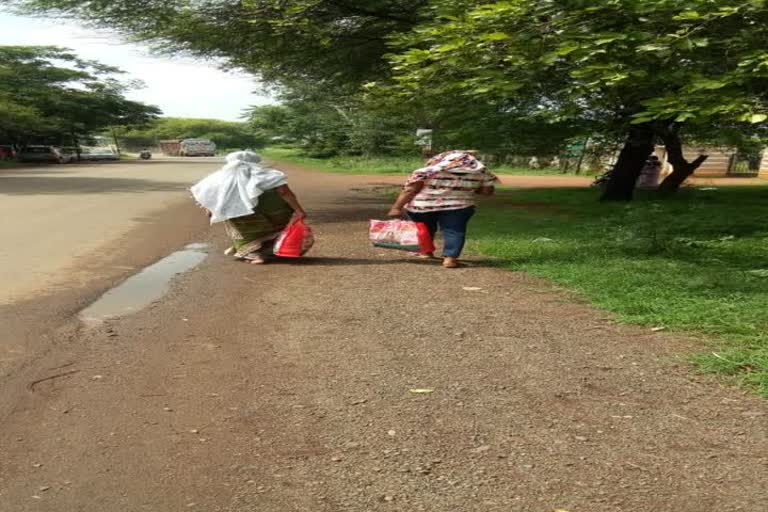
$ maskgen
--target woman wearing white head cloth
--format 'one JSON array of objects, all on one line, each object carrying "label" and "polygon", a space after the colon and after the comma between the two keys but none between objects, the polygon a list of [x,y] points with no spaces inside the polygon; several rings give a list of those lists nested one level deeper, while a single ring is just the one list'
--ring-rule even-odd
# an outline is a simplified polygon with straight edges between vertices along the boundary
[{"label": "woman wearing white head cloth", "polygon": [[227,155],[225,166],[193,186],[191,191],[196,201],[207,210],[212,224],[223,222],[228,235],[232,238],[233,244],[226,254],[234,253],[235,258],[255,264],[263,264],[271,253],[275,241],[294,217],[304,218],[306,214],[288,185],[285,174],[277,170],[260,166],[261,157],[252,151],[241,151]]}]

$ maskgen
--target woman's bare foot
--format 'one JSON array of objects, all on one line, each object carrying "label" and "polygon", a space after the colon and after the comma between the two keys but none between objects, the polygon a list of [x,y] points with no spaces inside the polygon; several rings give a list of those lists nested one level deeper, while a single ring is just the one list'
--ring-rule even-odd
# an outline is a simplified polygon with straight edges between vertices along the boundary
[{"label": "woman's bare foot", "polygon": [[454,269],[459,267],[460,266],[457,258],[451,257],[445,257],[443,261],[443,266],[448,269]]},{"label": "woman's bare foot", "polygon": [[229,247],[224,251],[224,255],[227,256],[233,255],[235,252],[235,248],[233,247]]},{"label": "woman's bare foot", "polygon": [[262,265],[266,263],[266,262],[264,259],[260,258],[253,258],[248,260],[248,263],[252,265]]},{"label": "woman's bare foot", "polygon": [[434,253],[420,253],[416,255],[418,256],[417,257],[421,259],[435,259],[435,257]]}]

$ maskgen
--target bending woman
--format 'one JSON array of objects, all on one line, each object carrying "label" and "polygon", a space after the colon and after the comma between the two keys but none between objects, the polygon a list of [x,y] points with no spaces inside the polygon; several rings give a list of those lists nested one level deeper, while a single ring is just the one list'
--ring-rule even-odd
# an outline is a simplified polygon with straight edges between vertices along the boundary
[{"label": "bending woman", "polygon": [[286,175],[280,171],[260,166],[261,157],[254,152],[242,151],[226,155],[226,166],[207,177],[191,188],[195,200],[207,210],[212,224],[223,222],[233,244],[225,254],[233,254],[236,259],[255,264],[263,264],[271,254],[275,241],[293,218],[303,218],[307,215],[288,185]]}]

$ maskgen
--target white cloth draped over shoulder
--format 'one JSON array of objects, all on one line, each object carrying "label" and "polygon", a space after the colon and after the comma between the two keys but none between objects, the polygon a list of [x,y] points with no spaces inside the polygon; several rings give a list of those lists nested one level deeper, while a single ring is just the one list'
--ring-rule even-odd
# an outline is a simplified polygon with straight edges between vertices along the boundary
[{"label": "white cloth draped over shoulder", "polygon": [[231,219],[250,215],[258,204],[260,196],[267,191],[287,184],[287,177],[283,172],[259,165],[261,157],[255,153],[248,151],[241,151],[227,155],[224,167],[200,181],[190,189],[193,196],[198,203],[211,212],[211,224],[225,221]]}]

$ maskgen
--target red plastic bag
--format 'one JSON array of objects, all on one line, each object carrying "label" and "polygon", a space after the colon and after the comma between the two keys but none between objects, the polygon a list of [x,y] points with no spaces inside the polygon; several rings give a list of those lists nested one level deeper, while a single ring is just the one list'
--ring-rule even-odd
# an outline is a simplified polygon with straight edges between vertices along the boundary
[{"label": "red plastic bag", "polygon": [[426,225],[423,223],[401,220],[390,220],[386,221],[374,220],[370,220],[369,240],[377,247],[388,248],[420,253],[425,254],[434,252],[435,248],[433,240]]},{"label": "red plastic bag", "polygon": [[315,241],[312,229],[303,222],[303,219],[299,218],[289,224],[277,240],[274,247],[274,254],[279,257],[290,258],[298,258],[306,254],[312,247]]}]

